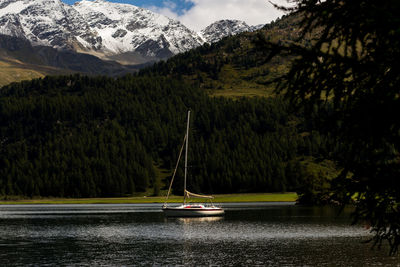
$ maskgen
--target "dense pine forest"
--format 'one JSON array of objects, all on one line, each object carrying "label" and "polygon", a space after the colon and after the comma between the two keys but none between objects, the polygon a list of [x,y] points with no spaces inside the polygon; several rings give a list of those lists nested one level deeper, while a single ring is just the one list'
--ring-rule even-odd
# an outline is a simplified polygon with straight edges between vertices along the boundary
[{"label": "dense pine forest", "polygon": [[[301,182],[301,161],[308,156],[318,157],[324,153],[324,139],[317,133],[308,131],[300,116],[290,113],[287,104],[278,98],[238,98],[234,99],[209,97],[201,88],[187,84],[184,80],[148,74],[140,75],[130,75],[120,78],[73,76],[50,77],[12,84],[1,89],[0,96],[0,196],[18,195],[27,196],[88,197],[125,196],[157,186],[155,182],[157,168],[171,170],[175,164],[184,135],[187,109],[191,109],[193,113],[190,149],[189,190],[208,193],[257,192],[279,192],[296,190]],[[180,174],[174,188],[181,190],[182,180]],[[154,188],[154,192],[159,192],[160,188]]]}]

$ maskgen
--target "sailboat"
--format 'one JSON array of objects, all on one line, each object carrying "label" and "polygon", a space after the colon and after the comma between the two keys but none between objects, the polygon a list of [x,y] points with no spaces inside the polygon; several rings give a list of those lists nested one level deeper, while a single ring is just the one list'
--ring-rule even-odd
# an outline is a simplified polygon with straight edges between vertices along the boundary
[{"label": "sailboat", "polygon": [[[167,217],[193,217],[216,216],[220,216],[224,214],[224,210],[220,207],[215,206],[212,202],[213,196],[209,196],[197,194],[189,192],[186,188],[187,184],[187,175],[188,145],[189,133],[190,115],[190,111],[189,109],[187,120],[186,135],[185,135],[183,144],[181,148],[176,166],[171,181],[164,205],[163,205],[162,209],[164,213]],[[172,186],[176,173],[183,150],[184,146],[186,146],[185,153],[184,181],[184,191],[183,203],[178,206],[168,206],[167,202],[171,191]],[[190,198],[199,198],[206,199],[209,203],[201,204],[191,204],[186,201]]]}]

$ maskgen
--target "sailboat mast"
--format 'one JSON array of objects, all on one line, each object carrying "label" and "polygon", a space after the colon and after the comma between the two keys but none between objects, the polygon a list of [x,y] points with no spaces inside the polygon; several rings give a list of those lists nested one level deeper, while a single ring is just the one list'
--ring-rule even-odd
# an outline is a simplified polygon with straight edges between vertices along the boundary
[{"label": "sailboat mast", "polygon": [[184,204],[186,204],[186,189],[187,173],[187,169],[188,151],[188,147],[189,133],[190,115],[190,110],[188,111],[187,124],[186,139],[186,143],[185,160],[185,164],[184,181]]}]

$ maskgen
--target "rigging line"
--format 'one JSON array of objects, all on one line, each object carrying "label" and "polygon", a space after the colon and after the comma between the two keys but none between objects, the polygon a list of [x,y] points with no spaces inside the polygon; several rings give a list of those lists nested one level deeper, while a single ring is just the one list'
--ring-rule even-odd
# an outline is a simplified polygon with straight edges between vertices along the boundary
[{"label": "rigging line", "polygon": [[[191,111],[189,109],[188,111],[187,123],[186,138],[186,142],[185,159],[185,166],[184,183],[184,191],[186,191],[187,179],[187,171],[188,153],[188,147],[189,135],[190,119],[190,115]],[[184,194],[184,197],[183,204],[186,204],[186,194]]]},{"label": "rigging line", "polygon": [[167,204],[167,203],[172,187],[173,182],[175,177],[180,160],[183,150],[184,147],[186,142],[186,137],[187,137],[185,134],[182,146],[180,150],[180,151],[176,165],[171,181],[169,188],[164,205],[165,207]]}]

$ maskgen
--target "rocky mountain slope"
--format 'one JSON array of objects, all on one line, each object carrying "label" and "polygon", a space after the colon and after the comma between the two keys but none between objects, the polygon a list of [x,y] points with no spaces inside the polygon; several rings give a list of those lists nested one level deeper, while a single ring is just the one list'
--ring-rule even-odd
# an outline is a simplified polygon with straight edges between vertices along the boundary
[{"label": "rocky mountain slope", "polygon": [[79,36],[88,42],[92,43],[94,47],[99,47],[98,39],[96,41],[96,33],[91,30],[88,25],[75,9],[70,6],[63,3],[59,0],[4,0],[0,5],[0,34],[9,35],[27,39],[34,45],[41,45],[50,46],[56,48],[68,48],[72,49],[75,45],[78,45],[77,37]]},{"label": "rocky mountain slope", "polygon": [[[101,39],[101,50],[107,54],[114,55],[129,52],[136,52],[145,57],[158,59],[162,58],[166,58],[179,53],[187,51],[202,44],[203,40],[194,32],[189,29],[179,22],[168,18],[162,15],[132,5],[112,3],[104,1],[91,1],[83,0],[73,6],[89,25],[92,30],[96,32]],[[85,44],[83,40],[81,43],[89,50],[92,49],[90,44]]]}]

